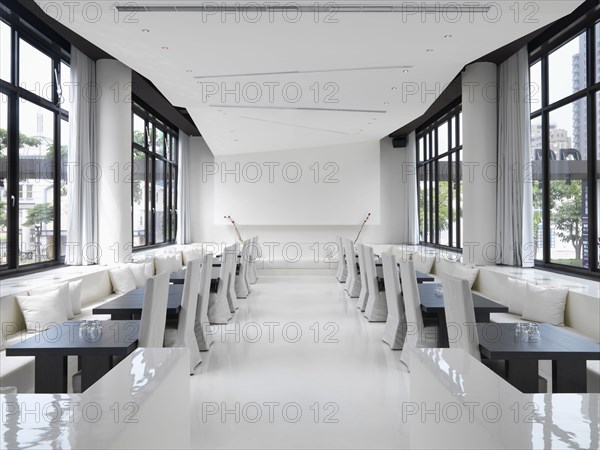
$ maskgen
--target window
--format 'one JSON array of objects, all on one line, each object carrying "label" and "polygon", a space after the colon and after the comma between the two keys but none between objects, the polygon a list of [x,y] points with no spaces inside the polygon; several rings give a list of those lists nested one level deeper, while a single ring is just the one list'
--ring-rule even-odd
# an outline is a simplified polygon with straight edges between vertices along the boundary
[{"label": "window", "polygon": [[590,276],[598,272],[599,179],[598,161],[600,157],[598,142],[600,135],[600,85],[597,74],[600,61],[600,29],[598,23],[600,9],[596,9],[594,19],[586,19],[576,26],[570,28],[569,34],[545,36],[545,41],[552,37],[553,46],[549,47],[530,45],[530,76],[532,84],[531,107],[531,152],[534,164],[533,196],[534,210],[534,242],[536,265],[565,272]]},{"label": "window", "polygon": [[422,243],[444,247],[462,249],[462,243],[462,129],[462,115],[460,105],[452,105],[450,110],[437,119],[417,130],[417,170],[419,207],[420,237]]},{"label": "window", "polygon": [[[2,276],[60,262],[61,222],[60,218],[62,195],[59,167],[64,156],[56,149],[65,148],[60,144],[68,141],[68,111],[61,107],[58,82],[63,71],[63,77],[68,77],[68,53],[61,48],[45,46],[39,43],[50,39],[21,24],[22,20],[14,17],[13,13],[6,13],[0,23],[0,77],[3,81],[0,85],[0,268]],[[15,61],[19,69],[14,71],[12,65]]]},{"label": "window", "polygon": [[177,131],[155,115],[139,105],[134,103],[132,118],[132,180],[133,240],[135,248],[142,248],[174,242],[176,237],[177,210]]}]

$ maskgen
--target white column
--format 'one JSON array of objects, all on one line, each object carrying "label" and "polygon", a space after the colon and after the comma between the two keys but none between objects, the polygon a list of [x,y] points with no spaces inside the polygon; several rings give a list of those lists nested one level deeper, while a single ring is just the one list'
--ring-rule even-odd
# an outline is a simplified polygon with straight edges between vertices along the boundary
[{"label": "white column", "polygon": [[463,257],[465,262],[480,265],[494,264],[496,257],[496,188],[497,166],[497,67],[494,63],[481,62],[467,66],[462,76],[463,146]]},{"label": "white column", "polygon": [[100,264],[109,264],[123,261],[130,256],[132,248],[131,187],[131,148],[132,144],[131,127],[131,82],[132,76],[130,68],[115,60],[98,60],[96,66],[97,74],[98,96],[97,112],[98,122],[97,134],[98,138],[98,163],[101,170],[101,175],[98,185],[99,217],[99,241],[101,253]]}]

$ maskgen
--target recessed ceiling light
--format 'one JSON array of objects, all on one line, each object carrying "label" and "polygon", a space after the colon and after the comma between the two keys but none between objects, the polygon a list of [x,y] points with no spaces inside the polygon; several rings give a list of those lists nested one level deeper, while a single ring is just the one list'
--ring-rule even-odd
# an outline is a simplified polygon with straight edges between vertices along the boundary
[{"label": "recessed ceiling light", "polygon": [[234,133],[235,133],[235,130],[232,130],[229,132]]},{"label": "recessed ceiling light", "polygon": [[408,73],[409,71],[410,70],[405,70],[407,69],[403,70],[403,73]]},{"label": "recessed ceiling light", "polygon": [[427,49],[426,52],[433,52],[434,50],[430,48],[431,49]]},{"label": "recessed ceiling light", "polygon": [[186,70],[187,73],[191,73],[192,71],[193,70],[188,70],[190,69]]},{"label": "recessed ceiling light", "polygon": [[164,47],[160,47],[163,49],[161,50],[167,50],[170,48],[166,46],[162,46]]},{"label": "recessed ceiling light", "polygon": [[448,35],[444,35],[444,38],[452,38],[453,36],[454,35],[446,34]]},{"label": "recessed ceiling light", "polygon": [[233,141],[237,142],[240,140],[236,139]]},{"label": "recessed ceiling light", "polygon": [[392,87],[391,89],[392,91],[396,91],[398,89],[396,87]]},{"label": "recessed ceiling light", "polygon": [[384,105],[389,105],[389,102],[384,102]]},{"label": "recessed ceiling light", "polygon": [[149,33],[150,31],[150,29],[149,29],[143,28],[145,29],[140,30],[145,33]]},{"label": "recessed ceiling light", "polygon": [[369,122],[368,125],[371,125],[373,123]]}]

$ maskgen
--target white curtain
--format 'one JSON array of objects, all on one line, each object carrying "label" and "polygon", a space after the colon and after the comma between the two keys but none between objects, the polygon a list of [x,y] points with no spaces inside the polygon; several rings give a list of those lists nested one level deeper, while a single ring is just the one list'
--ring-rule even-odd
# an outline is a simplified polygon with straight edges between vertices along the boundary
[{"label": "white curtain", "polygon": [[404,157],[403,162],[404,166],[402,171],[403,177],[405,214],[404,217],[404,225],[405,235],[403,244],[418,244],[420,240],[419,233],[419,220],[416,166],[416,134],[413,132],[408,135],[407,147],[404,151]]},{"label": "white curtain", "polygon": [[190,199],[189,182],[189,165],[190,137],[186,134],[180,131],[179,136],[179,164],[178,187],[178,203],[177,207],[178,213],[177,244],[186,244],[191,243]]},{"label": "white curtain", "polygon": [[497,264],[528,267],[533,266],[533,217],[530,138],[529,71],[529,64],[527,48],[525,46],[499,66],[498,83],[498,164],[496,241],[497,245]]},{"label": "white curtain", "polygon": [[97,181],[98,176],[96,150],[96,105],[93,94],[96,81],[96,70],[95,63],[76,48],[72,46],[71,57],[71,85],[68,92],[63,92],[63,96],[71,102],[70,119],[70,129],[67,171],[68,216],[67,225],[67,237],[65,263],[71,265],[85,265],[96,264],[98,260],[97,245],[98,222]]}]

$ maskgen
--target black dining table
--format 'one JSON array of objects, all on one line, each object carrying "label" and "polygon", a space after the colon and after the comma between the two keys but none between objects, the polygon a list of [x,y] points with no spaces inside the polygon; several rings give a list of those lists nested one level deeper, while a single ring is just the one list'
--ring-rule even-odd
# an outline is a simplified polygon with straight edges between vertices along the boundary
[{"label": "black dining table", "polygon": [[[443,295],[435,295],[436,288],[442,285],[438,283],[418,284],[418,288],[421,304],[421,308],[422,312],[434,318],[437,325],[437,334],[438,346],[441,348],[447,348],[449,344],[446,319]],[[472,293],[476,322],[479,323],[486,323],[490,322],[490,313],[508,312],[508,307],[480,295],[476,293]]]},{"label": "black dining table", "polygon": [[[186,269],[184,269],[179,271],[171,273],[170,278],[170,283],[177,284],[184,284],[185,279]],[[219,274],[214,272],[214,268],[218,268],[222,265],[219,263],[217,264],[213,264],[213,272],[211,275],[211,283],[210,292],[215,292],[218,286],[219,280]]]},{"label": "black dining table", "polygon": [[477,325],[480,351],[483,356],[491,360],[504,360],[506,368],[506,379],[515,387],[525,393],[538,393],[538,377],[539,371],[538,364],[540,360],[552,360],[552,393],[587,393],[587,372],[586,361],[591,360],[600,360],[600,344],[565,328],[545,323],[538,324],[541,338],[536,342],[522,342],[515,337],[516,323],[487,323]]},{"label": "black dining table", "polygon": [[[106,314],[111,315],[112,320],[135,320],[141,318],[145,289],[145,287],[140,287],[104,304],[94,308],[92,314]],[[169,284],[167,308],[167,318],[171,319],[177,318],[180,311],[183,291],[183,284]]]},{"label": "black dining table", "polygon": [[113,366],[114,357],[120,357],[119,360],[126,356],[136,348],[139,331],[139,321],[110,321],[101,321],[102,327],[102,334],[95,340],[80,335],[79,330],[81,321],[68,321],[49,328],[25,340],[6,349],[6,356],[35,356],[35,393],[67,393],[67,356],[78,356],[81,375],[82,393],[109,371]]}]

